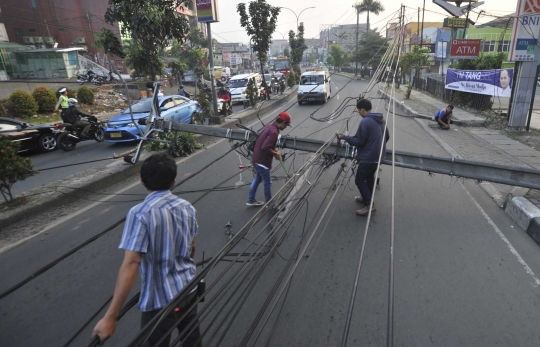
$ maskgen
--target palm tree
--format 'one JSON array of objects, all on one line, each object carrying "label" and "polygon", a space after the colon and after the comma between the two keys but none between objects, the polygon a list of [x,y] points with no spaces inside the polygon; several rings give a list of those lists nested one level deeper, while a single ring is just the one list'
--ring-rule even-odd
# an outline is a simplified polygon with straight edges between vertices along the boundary
[{"label": "palm tree", "polygon": [[361,14],[362,13],[367,12],[367,31],[371,30],[370,29],[370,22],[369,18],[370,12],[376,15],[378,15],[385,10],[384,7],[379,1],[375,0],[362,0],[362,2],[356,4],[355,7],[357,12]]}]

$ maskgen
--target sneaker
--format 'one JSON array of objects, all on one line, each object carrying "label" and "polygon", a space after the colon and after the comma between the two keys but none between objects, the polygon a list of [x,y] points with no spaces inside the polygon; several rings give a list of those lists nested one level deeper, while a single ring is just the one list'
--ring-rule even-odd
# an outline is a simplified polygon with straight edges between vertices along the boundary
[{"label": "sneaker", "polygon": [[251,202],[247,201],[246,204],[248,206],[254,206],[259,207],[264,205],[265,203],[261,201],[255,201]]},{"label": "sneaker", "polygon": [[363,203],[363,199],[362,196],[356,196],[355,199],[355,201],[359,203]]},{"label": "sneaker", "polygon": [[[358,210],[357,210],[356,214],[360,216],[367,216],[369,213],[369,205],[365,205],[362,209]],[[372,211],[375,212],[376,210],[375,205],[373,205]]]}]

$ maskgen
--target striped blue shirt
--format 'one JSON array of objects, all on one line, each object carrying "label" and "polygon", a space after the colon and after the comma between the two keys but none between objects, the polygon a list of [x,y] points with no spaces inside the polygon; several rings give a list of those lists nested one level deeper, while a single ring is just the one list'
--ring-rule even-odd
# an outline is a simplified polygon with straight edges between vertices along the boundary
[{"label": "striped blue shirt", "polygon": [[160,309],[167,305],[184,286],[196,276],[196,267],[194,262],[190,257],[192,242],[197,233],[198,229],[196,218],[196,211],[190,203],[176,196],[168,191],[156,191],[149,194],[144,201],[131,209],[128,214],[119,248],[126,250],[143,253],[140,269],[140,274],[142,278],[142,285],[139,303],[139,310],[144,311],[150,311]]}]

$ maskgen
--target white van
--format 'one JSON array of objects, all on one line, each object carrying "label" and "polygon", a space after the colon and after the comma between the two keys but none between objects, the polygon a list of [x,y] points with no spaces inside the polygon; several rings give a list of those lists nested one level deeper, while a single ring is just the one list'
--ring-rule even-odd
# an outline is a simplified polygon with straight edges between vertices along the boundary
[{"label": "white van", "polygon": [[301,105],[305,102],[320,101],[324,103],[331,97],[331,86],[330,75],[328,71],[309,71],[302,74],[300,78],[300,83],[297,95],[298,104]]},{"label": "white van", "polygon": [[250,79],[254,79],[258,90],[258,98],[260,95],[260,88],[262,83],[262,79],[260,74],[256,73],[252,73],[248,74],[242,74],[231,77],[227,85],[230,89],[232,97],[232,102],[242,102],[246,101],[245,89],[247,88],[248,83]]}]

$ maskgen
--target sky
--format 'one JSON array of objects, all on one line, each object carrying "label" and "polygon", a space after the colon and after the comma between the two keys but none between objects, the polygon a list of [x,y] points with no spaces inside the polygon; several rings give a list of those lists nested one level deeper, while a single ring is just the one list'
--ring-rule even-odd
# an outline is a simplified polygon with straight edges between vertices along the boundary
[{"label": "sky", "polygon": [[[357,1],[351,0],[266,0],[271,6],[288,7],[298,14],[307,7],[316,7],[312,9],[307,9],[300,16],[300,22],[304,22],[306,33],[305,38],[318,38],[321,25],[335,25],[356,23],[356,15],[352,6]],[[220,22],[211,24],[213,36],[219,42],[239,42],[248,43],[248,38],[244,30],[240,25],[240,18],[236,10],[237,3],[250,2],[246,0],[219,0]],[[406,4],[406,16],[408,21],[417,21],[417,8],[423,6],[423,0],[384,0],[380,2],[386,7],[384,12],[377,16],[370,14],[371,28],[378,28],[380,31],[399,10],[402,3]],[[515,12],[517,0],[484,0],[485,4],[478,8],[484,10],[488,15],[482,14],[477,23],[482,23],[495,19],[491,16],[502,16]],[[277,27],[273,39],[287,39],[289,30],[295,30],[296,17],[291,10],[282,9],[278,19]],[[440,21],[447,16],[446,11],[430,0],[426,0],[425,22]],[[366,23],[366,14],[360,14],[360,23]],[[471,12],[471,17],[474,22],[479,14]]]}]

